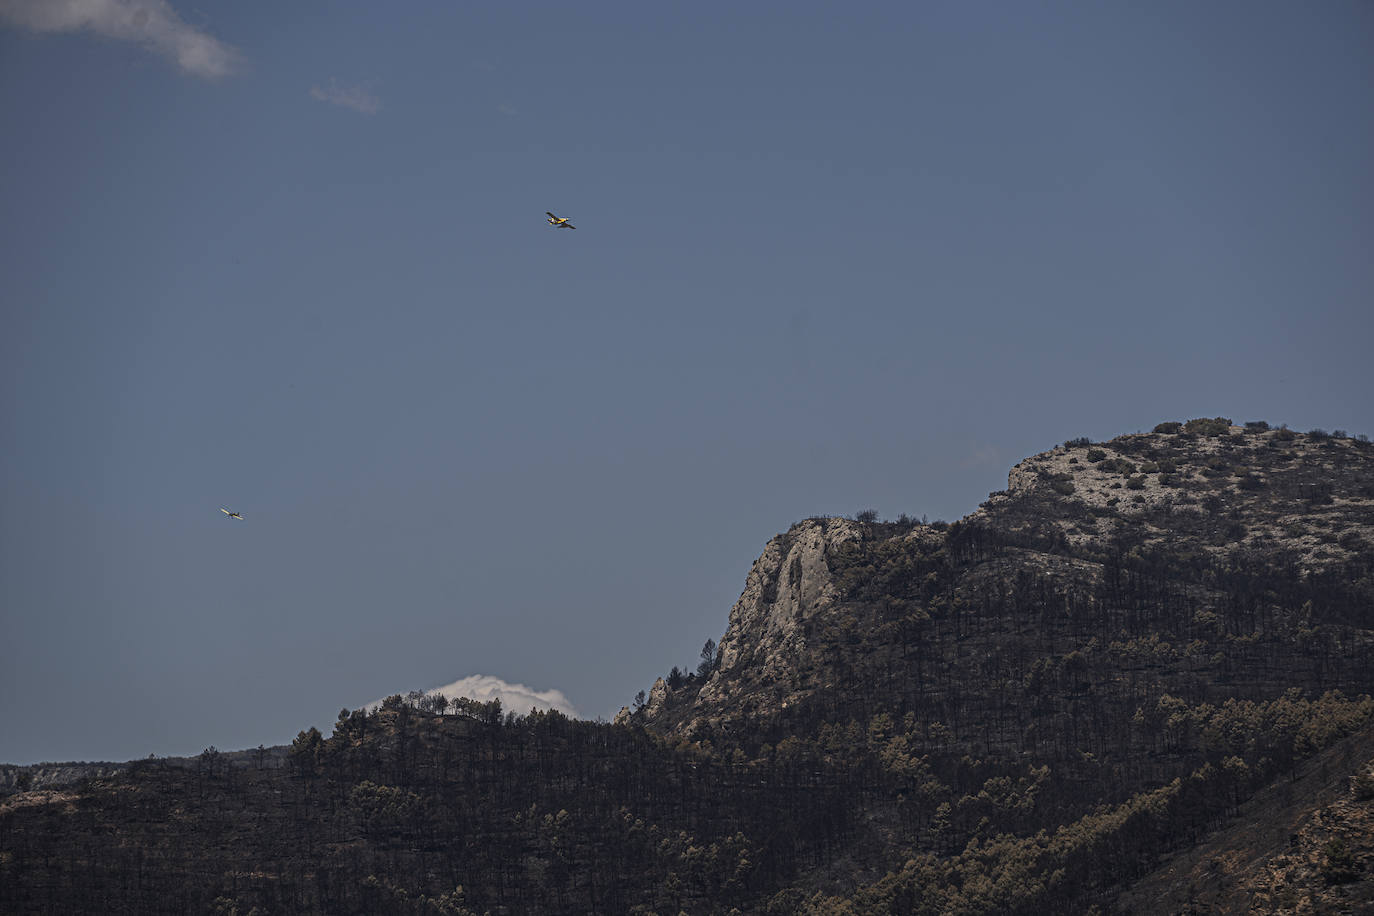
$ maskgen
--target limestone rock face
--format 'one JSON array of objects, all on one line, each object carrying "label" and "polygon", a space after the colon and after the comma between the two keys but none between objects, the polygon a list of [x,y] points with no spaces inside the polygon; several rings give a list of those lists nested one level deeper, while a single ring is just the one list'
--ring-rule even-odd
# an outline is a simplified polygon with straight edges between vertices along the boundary
[{"label": "limestone rock face", "polygon": [[662,708],[665,701],[670,694],[670,690],[664,679],[661,677],[656,680],[651,689],[646,708],[647,712],[651,717],[655,714]]},{"label": "limestone rock face", "polygon": [[802,623],[831,609],[839,598],[827,559],[839,546],[862,538],[862,524],[843,518],[810,519],[771,539],[747,576],[745,588],[730,612],[728,628],[720,643],[720,664],[700,692],[695,706],[700,709],[717,708],[729,703],[743,703],[751,708],[763,709],[779,698],[782,685],[788,684],[797,659],[806,651]]}]

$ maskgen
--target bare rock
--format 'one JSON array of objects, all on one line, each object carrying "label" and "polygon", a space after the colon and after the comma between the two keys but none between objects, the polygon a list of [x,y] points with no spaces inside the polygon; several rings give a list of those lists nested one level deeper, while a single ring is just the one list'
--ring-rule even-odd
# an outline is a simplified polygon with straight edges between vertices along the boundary
[{"label": "bare rock", "polygon": [[[720,643],[720,665],[701,689],[696,704],[698,708],[720,708],[723,704],[745,702],[752,708],[765,709],[779,700],[775,689],[789,682],[788,676],[806,649],[802,623],[831,609],[839,598],[828,559],[839,546],[863,538],[864,525],[846,518],[825,518],[807,520],[770,540],[748,574],[744,590],[730,612],[729,626]],[[753,687],[760,687],[771,696],[754,695]]]},{"label": "bare rock", "polygon": [[663,706],[671,691],[664,679],[660,677],[655,682],[651,688],[646,710],[650,717],[656,714]]}]

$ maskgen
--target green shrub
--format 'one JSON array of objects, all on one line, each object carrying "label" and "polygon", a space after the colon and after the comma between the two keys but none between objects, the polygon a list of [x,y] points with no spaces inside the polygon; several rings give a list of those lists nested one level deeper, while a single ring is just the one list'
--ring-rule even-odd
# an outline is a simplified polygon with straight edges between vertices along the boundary
[{"label": "green shrub", "polygon": [[1123,458],[1114,458],[1102,462],[1100,466],[1103,470],[1122,474],[1124,476],[1129,476],[1137,472],[1137,466],[1133,463]]},{"label": "green shrub", "polygon": [[1276,430],[1271,438],[1275,441],[1293,441],[1296,437],[1296,433],[1286,427],[1281,427]]},{"label": "green shrub", "polygon": [[1072,495],[1076,489],[1075,485],[1072,480],[1065,476],[1054,479],[1051,483],[1051,487],[1055,492],[1065,496]]},{"label": "green shrub", "polygon": [[1270,429],[1270,425],[1265,420],[1259,420],[1257,421],[1249,421],[1244,424],[1246,430],[1253,432],[1263,432]]},{"label": "green shrub", "polygon": [[1076,438],[1070,439],[1063,444],[1067,448],[1086,447],[1091,445],[1091,440],[1087,437],[1080,437]]},{"label": "green shrub", "polygon": [[1094,463],[1102,461],[1106,458],[1106,452],[1100,449],[1093,448],[1088,451],[1086,457],[1088,461]]},{"label": "green shrub", "polygon": [[1153,432],[1159,434],[1174,434],[1180,432],[1183,427],[1182,423],[1175,421],[1169,421],[1157,424],[1153,429]]},{"label": "green shrub", "polygon": [[1133,476],[1127,481],[1126,486],[1127,489],[1136,490],[1142,490],[1145,486],[1145,476]]},{"label": "green shrub", "polygon": [[1198,418],[1187,421],[1184,425],[1184,430],[1191,434],[1203,436],[1216,436],[1228,434],[1231,424],[1231,419],[1222,417],[1210,418]]},{"label": "green shrub", "polygon": [[1335,885],[1355,881],[1361,876],[1353,855],[1340,837],[1331,840],[1323,847],[1324,861],[1318,869],[1328,885]]},{"label": "green shrub", "polygon": [[1207,477],[1214,478],[1230,476],[1232,473],[1232,469],[1229,463],[1224,459],[1220,457],[1213,457],[1208,459],[1202,470],[1202,474]]}]

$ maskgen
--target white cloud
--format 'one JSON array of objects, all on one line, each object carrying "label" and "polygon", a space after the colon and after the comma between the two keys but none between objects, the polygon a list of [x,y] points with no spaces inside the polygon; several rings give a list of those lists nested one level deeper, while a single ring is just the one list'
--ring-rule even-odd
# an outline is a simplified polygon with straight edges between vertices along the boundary
[{"label": "white cloud", "polygon": [[314,85],[308,93],[315,99],[370,115],[380,110],[381,104],[378,98],[360,87],[339,87],[332,78],[327,90]]},{"label": "white cloud", "polygon": [[[465,697],[483,702],[500,699],[503,711],[525,715],[533,708],[544,710],[554,709],[573,718],[579,717],[577,710],[562,692],[556,689],[536,690],[521,684],[508,683],[497,677],[486,675],[473,675],[443,686],[425,690],[426,694],[442,694],[451,700],[458,697]],[[366,706],[370,711],[381,704],[380,699]]]},{"label": "white cloud", "polygon": [[239,53],[207,33],[185,23],[166,0],[0,0],[0,19],[39,32],[60,32],[88,30],[109,38],[135,42],[172,60],[185,72],[208,79],[220,78],[233,72],[239,61]]}]

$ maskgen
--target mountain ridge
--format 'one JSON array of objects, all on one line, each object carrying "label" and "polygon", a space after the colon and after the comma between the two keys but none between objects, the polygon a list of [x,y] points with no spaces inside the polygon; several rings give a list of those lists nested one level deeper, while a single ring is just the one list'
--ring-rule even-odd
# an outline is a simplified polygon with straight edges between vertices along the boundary
[{"label": "mountain ridge", "polygon": [[[973,512],[953,524],[863,523],[847,518],[809,518],[770,540],[751,569],[719,645],[720,663],[700,690],[698,704],[703,710],[743,698],[729,676],[747,650],[758,663],[740,675],[751,682],[774,682],[794,669],[788,658],[798,651],[802,623],[833,608],[840,597],[828,558],[845,554],[847,547],[878,539],[899,550],[909,544],[928,554],[938,553],[953,533],[955,543],[991,526],[1032,551],[1039,572],[1079,593],[1101,587],[1106,570],[1103,553],[1142,556],[1167,545],[1191,562],[1213,560],[1247,565],[1282,564],[1305,577],[1357,565],[1368,595],[1369,558],[1374,539],[1374,446],[1356,439],[1293,432],[1259,423],[1243,427],[1220,418],[1159,425],[1154,433],[1125,435],[1099,445],[1078,439],[1022,460],[1009,471],[1007,489],[993,494]],[[657,720],[667,698],[666,684],[657,684],[646,711],[650,722]]]},{"label": "mountain ridge", "polygon": [[[1074,440],[1023,460],[979,509],[955,523],[811,518],[770,539],[751,568],[717,650],[694,675],[676,671],[612,723],[574,721],[556,712],[516,716],[471,700],[446,716],[396,695],[374,712],[344,709],[331,737],[303,730],[279,769],[208,754],[189,767],[143,761],[60,793],[18,793],[0,803],[0,883],[32,912],[118,899],[138,911],[523,912],[993,913],[1138,912],[1165,889],[1188,907],[1202,899],[1166,870],[1212,844],[1239,863],[1225,899],[1282,908],[1292,899],[1358,899],[1367,889],[1374,851],[1357,841],[1367,799],[1327,802],[1333,779],[1360,775],[1374,727],[1374,446],[1359,439],[1202,418],[1100,443]],[[1327,816],[1290,797],[1282,823],[1302,823],[1290,862],[1227,833],[1287,781],[1304,787],[1316,764],[1330,768],[1312,802],[1335,806]],[[1273,813],[1260,832],[1272,839],[1282,819]]]}]

